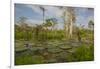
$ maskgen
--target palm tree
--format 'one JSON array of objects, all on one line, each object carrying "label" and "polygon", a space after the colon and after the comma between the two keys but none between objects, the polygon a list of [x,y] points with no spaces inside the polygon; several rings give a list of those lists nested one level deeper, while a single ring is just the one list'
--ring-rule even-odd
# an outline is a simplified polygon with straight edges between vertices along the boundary
[{"label": "palm tree", "polygon": [[51,18],[44,20],[47,22],[43,24],[43,26],[45,29],[46,34],[51,33],[48,31],[51,31],[52,32],[54,28],[57,23],[57,19],[55,18]]},{"label": "palm tree", "polygon": [[55,18],[51,18],[52,26],[52,32],[54,29],[54,36],[53,37],[57,36],[56,35],[56,31],[58,30],[55,30],[55,26],[57,25],[57,19]]},{"label": "palm tree", "polygon": [[44,23],[44,26],[46,30],[46,36],[49,34],[50,28],[52,25],[51,21],[49,20],[51,19],[46,19],[46,23]]},{"label": "palm tree", "polygon": [[46,23],[44,25],[47,27],[51,27],[51,29],[52,31],[57,23],[57,19],[55,18],[49,18],[51,19],[46,19]]},{"label": "palm tree", "polygon": [[[44,28],[44,24],[45,24],[45,11],[46,9],[43,6],[39,6],[40,10],[42,10],[43,13],[42,14],[43,15],[43,24],[42,27]],[[42,31],[45,34],[45,29]],[[43,39],[46,39],[43,37]],[[41,31],[40,32],[41,32]],[[44,35],[43,35],[44,36]]]},{"label": "palm tree", "polygon": [[43,14],[43,23],[45,23],[44,20],[45,22],[44,16],[45,18],[45,8],[41,6],[39,8],[42,10]]}]

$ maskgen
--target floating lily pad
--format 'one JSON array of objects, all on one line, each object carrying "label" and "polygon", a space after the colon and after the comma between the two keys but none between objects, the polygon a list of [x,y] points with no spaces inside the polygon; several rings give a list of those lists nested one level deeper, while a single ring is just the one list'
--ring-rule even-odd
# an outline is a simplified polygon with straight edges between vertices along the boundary
[{"label": "floating lily pad", "polygon": [[69,53],[74,53],[76,51],[74,50],[68,50]]},{"label": "floating lily pad", "polygon": [[51,59],[46,61],[48,63],[53,63],[57,62],[57,59]]},{"label": "floating lily pad", "polygon": [[62,53],[59,53],[57,57],[56,57],[60,63],[62,61],[67,61],[67,57],[69,54],[65,52],[60,52]]},{"label": "floating lily pad", "polygon": [[32,63],[36,64],[40,63],[38,64],[45,62],[43,60],[45,59],[43,57],[39,55],[36,55],[32,57]]},{"label": "floating lily pad", "polygon": [[57,55],[62,58],[63,58],[67,56],[69,54],[66,52],[61,52]]},{"label": "floating lily pad", "polygon": [[80,43],[76,42],[78,43],[72,43],[69,45],[77,47],[80,46]]},{"label": "floating lily pad", "polygon": [[54,53],[58,53],[62,51],[61,49],[57,48],[50,48],[52,49],[48,49],[48,52]]},{"label": "floating lily pad", "polygon": [[44,47],[32,47],[31,51],[32,50],[34,51],[37,50],[44,50]]},{"label": "floating lily pad", "polygon": [[63,45],[58,47],[64,50],[68,49],[66,50],[73,48],[70,46]]},{"label": "floating lily pad", "polygon": [[28,50],[25,48],[19,48],[15,49],[16,52],[21,51]]}]

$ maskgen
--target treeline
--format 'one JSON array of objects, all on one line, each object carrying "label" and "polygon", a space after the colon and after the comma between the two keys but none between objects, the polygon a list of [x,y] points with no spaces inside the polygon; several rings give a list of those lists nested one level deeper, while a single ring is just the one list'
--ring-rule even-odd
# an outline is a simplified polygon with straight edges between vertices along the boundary
[{"label": "treeline", "polygon": [[24,22],[26,21],[21,21],[21,23],[17,24],[15,24],[15,39],[17,40],[21,39],[28,40],[34,39],[32,40],[41,40],[54,39],[60,39],[64,38],[64,31],[62,30],[58,30],[54,27],[57,25],[56,18],[54,22],[54,19],[48,19],[45,21],[47,22],[40,25],[36,24],[35,26],[30,26],[26,23]]},{"label": "treeline", "polygon": [[[29,41],[30,40],[45,40],[56,39],[63,40],[61,39],[67,40],[68,39],[72,39],[72,35],[71,37],[67,35],[70,33],[68,32],[66,32],[64,27],[64,29],[57,29],[57,23],[58,25],[57,20],[56,18],[47,19],[46,18],[45,23],[41,24],[37,25],[39,24],[33,25],[30,26],[27,22],[26,20],[28,20],[24,17],[21,17],[18,24],[17,22],[15,25],[15,39],[18,40],[22,39],[25,40]],[[94,37],[90,35],[93,34],[93,30],[87,29],[86,30],[83,26],[81,27],[74,26],[73,29],[73,39],[78,39],[76,40],[81,41],[83,37],[84,38],[85,38],[89,37],[87,36]],[[90,23],[92,23],[90,20],[89,24],[90,25],[92,25]],[[88,26],[90,27],[92,26],[90,26]]]}]

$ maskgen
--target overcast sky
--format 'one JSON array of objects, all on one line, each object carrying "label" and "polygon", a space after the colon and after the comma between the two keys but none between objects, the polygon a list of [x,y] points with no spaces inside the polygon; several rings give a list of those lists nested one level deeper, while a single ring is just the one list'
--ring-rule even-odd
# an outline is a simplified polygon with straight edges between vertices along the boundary
[{"label": "overcast sky", "polygon": [[[40,6],[42,5],[38,5],[26,4],[15,4],[15,21],[18,21],[19,19],[19,17],[23,16],[28,18],[29,23],[33,24],[33,25],[38,23],[39,24],[43,23],[42,18],[43,20],[43,14],[42,10],[40,10],[39,6]],[[75,7],[74,9],[75,9],[76,20],[75,24],[79,26],[81,23],[81,25],[85,25],[86,28],[88,25],[89,20],[94,20],[94,9],[91,9],[79,7]],[[46,11],[45,12],[45,19],[52,18],[57,18],[58,22],[58,28],[63,28],[64,23],[63,22],[62,17],[61,19],[62,13],[63,12],[60,8],[59,10],[59,6],[42,6],[44,7]]]}]

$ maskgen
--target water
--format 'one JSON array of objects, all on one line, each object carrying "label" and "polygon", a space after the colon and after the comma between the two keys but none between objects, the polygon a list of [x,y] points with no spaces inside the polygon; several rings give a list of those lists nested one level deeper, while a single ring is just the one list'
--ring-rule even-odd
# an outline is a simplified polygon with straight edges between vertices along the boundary
[{"label": "water", "polygon": [[[41,58],[42,63],[50,63],[61,62],[65,62],[69,60],[67,60],[68,56],[69,55],[73,54],[75,52],[76,48],[81,46],[84,45],[82,44],[87,45],[87,43],[89,44],[88,40],[87,42],[81,42],[76,41],[72,40],[74,41],[70,40],[72,41],[57,40],[50,40],[52,41],[48,41],[42,42],[43,41],[39,42],[35,42],[33,40],[33,42],[31,41],[28,43],[30,47],[31,46],[30,48],[26,48],[24,45],[25,42],[23,41],[19,41],[15,43],[15,54],[16,58],[19,57],[21,58],[19,59],[24,59],[20,57],[23,55],[23,56],[27,54],[30,56],[35,57],[35,56],[39,58],[36,60],[35,59],[37,58],[32,58],[31,57],[32,61],[37,61],[41,59],[39,59],[41,56],[42,60]],[[18,61],[17,59],[16,61]]]}]

